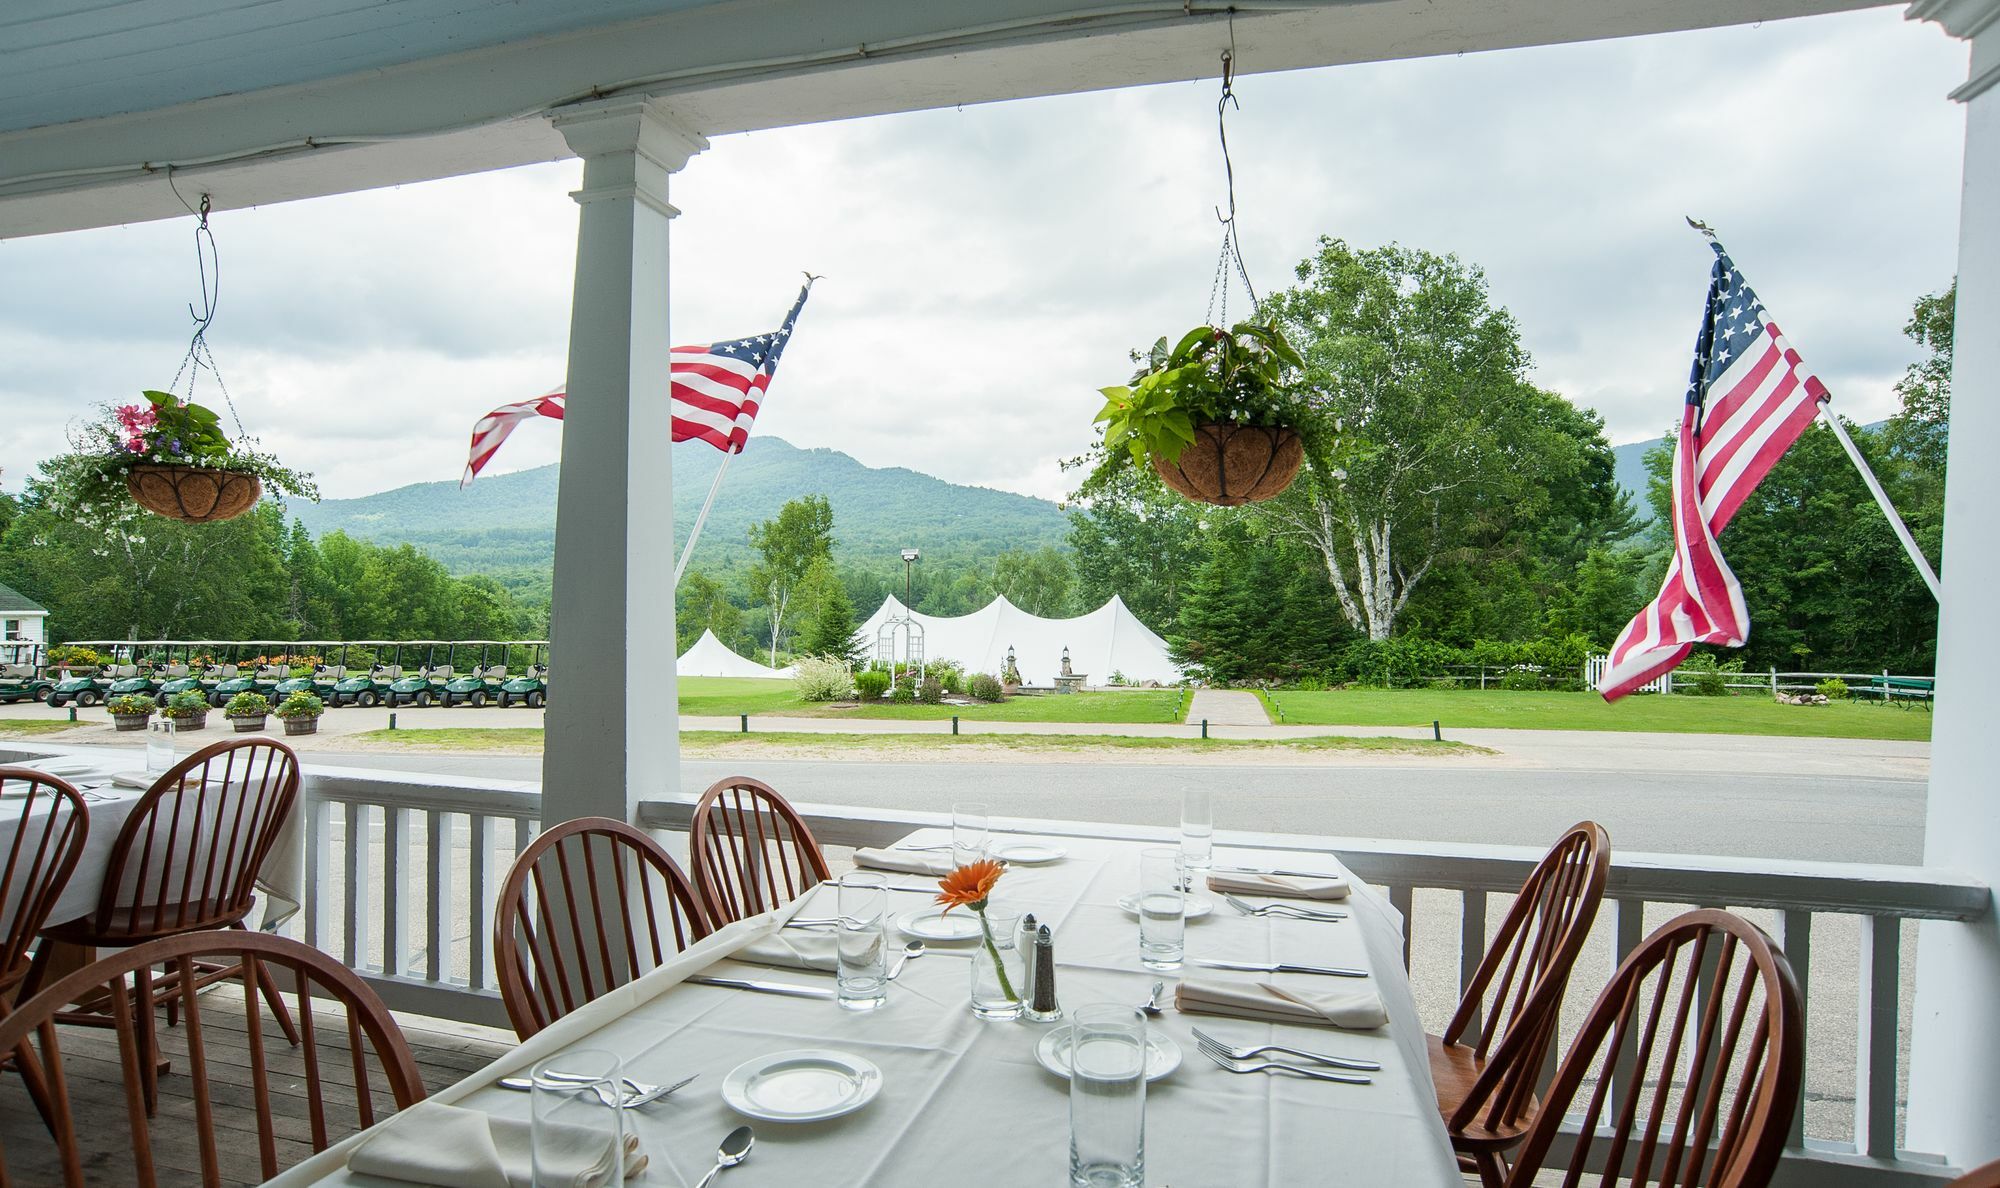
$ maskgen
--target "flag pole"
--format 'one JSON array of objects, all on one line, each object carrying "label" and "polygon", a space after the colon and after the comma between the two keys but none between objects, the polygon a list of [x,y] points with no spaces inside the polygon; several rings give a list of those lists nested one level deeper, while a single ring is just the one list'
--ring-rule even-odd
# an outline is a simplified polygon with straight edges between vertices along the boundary
[{"label": "flag pole", "polygon": [[696,519],[677,563],[673,583],[676,589],[684,573],[702,529],[711,509],[730,463],[736,453],[735,449],[726,453],[712,482],[703,505]]},{"label": "flag pole", "polygon": [[1937,575],[1851,438],[1823,399],[1818,406],[1818,416],[1835,434],[1935,599],[1941,603],[1941,586]]}]

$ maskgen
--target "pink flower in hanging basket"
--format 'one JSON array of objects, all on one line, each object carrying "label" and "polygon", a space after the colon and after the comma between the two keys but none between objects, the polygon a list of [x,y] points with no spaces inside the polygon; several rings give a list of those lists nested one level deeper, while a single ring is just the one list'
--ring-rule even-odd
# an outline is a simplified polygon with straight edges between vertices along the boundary
[{"label": "pink flower in hanging basket", "polygon": [[145,431],[157,426],[157,413],[151,406],[125,405],[114,409],[114,417],[125,435],[121,444],[130,453],[144,453],[147,447]]}]

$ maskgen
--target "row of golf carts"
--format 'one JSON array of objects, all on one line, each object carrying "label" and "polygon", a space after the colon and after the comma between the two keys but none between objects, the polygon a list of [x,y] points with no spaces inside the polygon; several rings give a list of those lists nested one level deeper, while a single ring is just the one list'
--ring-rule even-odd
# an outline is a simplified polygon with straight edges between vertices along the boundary
[{"label": "row of golf carts", "polygon": [[145,694],[161,699],[196,690],[219,709],[238,693],[258,692],[275,704],[295,692],[315,693],[328,706],[543,706],[548,692],[547,641],[459,641],[81,641],[62,648],[95,652],[99,664],[51,663],[42,645],[0,644],[0,704],[33,699],[54,706],[94,706],[120,695]]}]

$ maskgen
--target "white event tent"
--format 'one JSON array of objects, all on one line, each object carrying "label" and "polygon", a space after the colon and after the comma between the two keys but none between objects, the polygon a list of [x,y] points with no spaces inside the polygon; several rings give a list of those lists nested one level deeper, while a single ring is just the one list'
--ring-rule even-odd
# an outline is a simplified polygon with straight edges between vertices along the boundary
[{"label": "white event tent", "polygon": [[743,657],[726,646],[708,629],[677,661],[677,671],[680,676],[790,678],[796,674],[792,666],[774,669]]},{"label": "white event tent", "polygon": [[[1091,685],[1105,685],[1115,671],[1134,684],[1150,681],[1173,685],[1183,676],[1169,656],[1167,642],[1143,623],[1116,595],[1097,610],[1075,618],[1053,619],[1032,615],[1000,596],[980,610],[964,616],[940,617],[917,613],[910,616],[925,630],[924,656],[964,664],[968,672],[1000,673],[1010,646],[1025,684],[1049,685],[1060,671],[1062,651],[1069,648],[1074,673],[1086,676]],[[909,613],[892,595],[857,632],[857,638],[872,656],[880,629],[891,617]]]}]

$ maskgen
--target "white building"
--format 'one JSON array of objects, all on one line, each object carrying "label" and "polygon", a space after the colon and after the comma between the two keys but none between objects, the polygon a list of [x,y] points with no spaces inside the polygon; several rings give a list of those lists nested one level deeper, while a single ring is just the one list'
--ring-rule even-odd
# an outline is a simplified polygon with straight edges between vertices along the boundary
[{"label": "white building", "polygon": [[45,608],[4,584],[0,584],[0,642],[21,642],[39,644],[47,642],[46,623],[48,612]]}]

